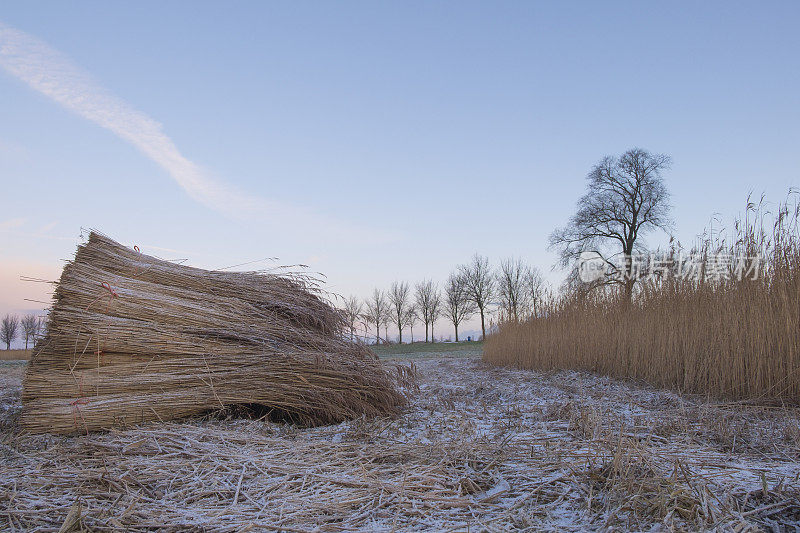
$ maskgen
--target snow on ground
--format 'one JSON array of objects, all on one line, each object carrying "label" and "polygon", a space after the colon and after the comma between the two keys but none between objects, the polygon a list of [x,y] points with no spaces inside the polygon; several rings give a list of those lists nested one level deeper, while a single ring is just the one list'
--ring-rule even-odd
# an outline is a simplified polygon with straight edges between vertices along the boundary
[{"label": "snow on ground", "polygon": [[152,424],[133,429],[78,437],[26,436],[17,427],[20,367],[0,367],[0,431],[0,528],[57,530],[65,521],[99,530],[318,531],[469,530],[503,531],[514,527],[561,531],[595,529],[643,530],[700,529],[793,531],[800,526],[800,423],[797,410],[715,403],[579,372],[542,373],[491,367],[474,358],[444,357],[418,362],[419,386],[407,411],[396,419],[357,420],[330,427],[304,429],[264,421],[214,418],[178,423]]}]

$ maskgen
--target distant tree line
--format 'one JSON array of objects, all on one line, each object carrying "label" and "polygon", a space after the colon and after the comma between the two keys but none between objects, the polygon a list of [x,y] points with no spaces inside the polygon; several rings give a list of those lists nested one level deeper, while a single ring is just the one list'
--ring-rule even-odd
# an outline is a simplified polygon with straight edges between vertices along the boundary
[{"label": "distant tree line", "polygon": [[[572,269],[561,289],[562,297],[582,299],[593,293],[611,294],[624,303],[632,303],[637,283],[633,256],[647,251],[642,237],[655,230],[671,231],[672,226],[670,198],[663,175],[670,168],[671,159],[668,155],[649,152],[640,148],[633,148],[618,156],[606,156],[591,169],[587,176],[587,191],[578,201],[576,211],[565,226],[557,229],[549,236],[549,248],[558,252],[560,266]],[[388,327],[390,323],[398,330],[398,342],[403,342],[403,331],[408,328],[413,343],[413,326],[421,322],[425,328],[425,342],[434,337],[434,325],[442,316],[453,325],[457,342],[461,324],[476,314],[480,316],[482,338],[487,335],[487,320],[496,310],[498,322],[515,322],[546,315],[556,299],[547,287],[539,270],[516,258],[505,259],[494,269],[487,258],[477,254],[470,261],[457,267],[441,288],[430,279],[414,284],[413,291],[407,282],[394,282],[387,292],[377,289],[364,303],[353,296],[345,302],[344,312],[348,319],[351,335],[356,336],[357,326],[361,326],[365,338],[374,335],[376,342],[388,342]],[[587,253],[600,259],[604,274],[590,283],[579,279],[578,266]]]},{"label": "distant tree line", "polygon": [[536,316],[548,294],[548,289],[539,270],[516,258],[501,261],[497,268],[493,270],[487,257],[475,254],[470,261],[457,267],[441,287],[432,280],[424,280],[411,285],[405,281],[394,281],[387,291],[375,288],[370,297],[362,300],[352,295],[344,301],[343,310],[351,337],[374,338],[376,343],[389,343],[389,325],[397,332],[397,342],[403,343],[406,330],[410,333],[410,341],[414,343],[414,325],[424,325],[424,342],[433,342],[436,323],[444,319],[455,329],[455,340],[459,342],[459,326],[477,314],[480,318],[482,338],[486,336],[487,322],[492,314],[497,312],[498,321],[512,320],[517,321]]},{"label": "distant tree line", "polygon": [[29,314],[21,318],[13,314],[7,314],[2,320],[0,324],[0,342],[5,344],[6,350],[10,350],[12,342],[18,338],[24,339],[26,350],[35,343],[35,341],[43,329],[43,318],[32,314]]}]

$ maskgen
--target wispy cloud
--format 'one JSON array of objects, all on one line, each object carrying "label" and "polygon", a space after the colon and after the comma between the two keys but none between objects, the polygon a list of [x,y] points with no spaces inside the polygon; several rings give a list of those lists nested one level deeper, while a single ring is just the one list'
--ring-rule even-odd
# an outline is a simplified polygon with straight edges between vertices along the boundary
[{"label": "wispy cloud", "polygon": [[246,194],[232,186],[212,178],[199,166],[182,155],[172,140],[163,132],[162,125],[104,88],[88,74],[73,63],[68,57],[37,38],[0,22],[0,66],[12,75],[71,111],[111,131],[134,146],[161,167],[195,200],[211,208],[236,218],[254,218],[278,221],[305,219],[307,223],[325,232],[331,231],[352,237],[354,233],[371,240],[386,240],[386,236],[378,234],[375,230],[359,229],[339,221],[335,221],[301,207],[285,205],[259,197]]},{"label": "wispy cloud", "polygon": [[38,232],[42,234],[46,234],[52,231],[58,224],[58,222],[52,221],[54,222],[50,222],[39,228]]},{"label": "wispy cloud", "polygon": [[17,228],[21,226],[25,223],[25,219],[21,218],[14,218],[3,221],[0,221],[0,231],[5,231]]}]

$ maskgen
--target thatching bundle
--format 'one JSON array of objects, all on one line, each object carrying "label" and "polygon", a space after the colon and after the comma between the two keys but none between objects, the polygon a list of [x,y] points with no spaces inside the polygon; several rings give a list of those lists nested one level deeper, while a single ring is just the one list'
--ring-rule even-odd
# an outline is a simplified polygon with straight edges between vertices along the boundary
[{"label": "thatching bundle", "polygon": [[397,381],[366,346],[346,340],[342,315],[318,295],[307,279],[295,276],[247,272],[208,271],[167,262],[129,249],[93,231],[87,242],[79,247],[74,260],[66,265],[56,288],[45,337],[38,343],[24,379],[22,425],[31,431],[66,433],[87,431],[189,416],[234,405],[262,406],[304,425],[334,423],[362,415],[392,414],[406,400],[396,387]]}]

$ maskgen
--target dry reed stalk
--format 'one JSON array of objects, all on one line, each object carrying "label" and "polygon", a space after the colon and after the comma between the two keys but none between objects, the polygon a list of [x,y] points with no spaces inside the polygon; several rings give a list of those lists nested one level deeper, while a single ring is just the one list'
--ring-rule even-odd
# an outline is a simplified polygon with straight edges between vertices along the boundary
[{"label": "dry reed stalk", "polygon": [[582,299],[566,297],[552,305],[543,316],[523,323],[505,323],[485,343],[484,359],[490,363],[538,369],[581,369],[619,377],[646,381],[661,387],[731,399],[760,403],[800,403],[800,235],[800,205],[793,209],[786,204],[780,207],[771,233],[765,232],[763,216],[737,225],[738,231],[732,244],[707,240],[695,247],[694,252],[706,256],[719,252],[733,257],[761,255],[764,262],[758,279],[702,280],[698,282],[670,276],[644,283],[631,305],[620,303],[613,294],[595,294]]},{"label": "dry reed stalk", "polygon": [[94,231],[78,250],[74,260],[67,264],[56,287],[46,335],[36,347],[24,381],[22,425],[30,430],[62,433],[81,432],[189,416],[235,404],[259,405],[271,408],[300,423],[311,425],[339,422],[353,417],[392,414],[406,401],[396,381],[366,346],[346,340],[342,315],[316,293],[312,279],[264,273],[206,271],[153,258],[127,248]]}]

